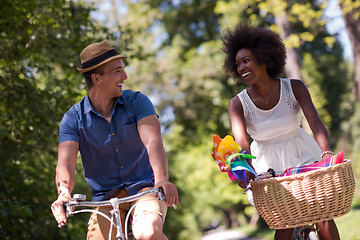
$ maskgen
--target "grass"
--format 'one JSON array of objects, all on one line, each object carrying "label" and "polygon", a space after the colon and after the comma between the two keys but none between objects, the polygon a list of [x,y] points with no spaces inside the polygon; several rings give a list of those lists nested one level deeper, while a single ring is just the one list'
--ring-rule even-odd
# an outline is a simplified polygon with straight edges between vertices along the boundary
[{"label": "grass", "polygon": [[264,229],[260,230],[255,226],[249,225],[244,225],[239,228],[239,231],[246,233],[247,235],[251,237],[255,237],[264,240],[272,240],[275,232],[275,230],[268,229]]},{"label": "grass", "polygon": [[[359,186],[360,182],[360,163],[357,161],[352,161],[352,166],[355,179],[355,183],[356,183],[354,196],[352,204],[352,207],[349,213],[343,216],[336,219],[335,220],[336,223],[338,227],[340,234],[342,240],[360,240],[360,231],[359,227],[360,217],[360,190]],[[353,155],[354,159],[358,159],[359,155],[360,154],[356,155]]]},{"label": "grass", "polygon": [[360,209],[351,209],[350,213],[339,218],[335,219],[336,224],[337,224],[341,239],[344,240],[360,240],[359,222],[360,222]]},{"label": "grass", "polygon": [[[359,205],[355,203],[349,213],[345,215],[335,219],[335,222],[338,228],[340,235],[341,240],[360,240],[360,232],[359,228],[360,216],[360,210]],[[247,226],[241,227],[240,230],[246,233],[250,236],[256,237],[265,240],[273,240],[274,232],[276,231],[269,229],[259,231],[256,227],[248,225]]]},{"label": "grass", "polygon": [[[340,234],[341,240],[360,240],[359,226],[360,218],[360,209],[351,209],[351,211],[347,214],[341,217],[335,219],[338,229]],[[268,229],[262,230],[260,230],[253,226],[249,225],[246,225],[239,228],[240,231],[245,233],[252,237],[256,237],[262,240],[273,240],[275,230]]]}]

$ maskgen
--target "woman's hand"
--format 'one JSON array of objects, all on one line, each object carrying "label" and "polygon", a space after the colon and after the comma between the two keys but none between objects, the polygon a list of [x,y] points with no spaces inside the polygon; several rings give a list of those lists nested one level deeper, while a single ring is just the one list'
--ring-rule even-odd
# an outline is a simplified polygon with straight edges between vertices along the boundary
[{"label": "woman's hand", "polygon": [[[251,181],[249,180],[255,179],[255,175],[252,173],[248,171],[246,171],[247,184]],[[238,184],[241,188],[245,189],[247,186],[244,181],[239,180]]]},{"label": "woman's hand", "polygon": [[328,158],[334,156],[332,155],[336,155],[331,151],[324,151],[321,155],[322,160],[324,160]]}]

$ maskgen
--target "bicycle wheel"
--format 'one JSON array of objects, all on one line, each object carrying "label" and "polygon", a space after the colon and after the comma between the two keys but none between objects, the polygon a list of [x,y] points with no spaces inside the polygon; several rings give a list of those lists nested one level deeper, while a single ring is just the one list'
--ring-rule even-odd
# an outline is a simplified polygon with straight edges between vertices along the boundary
[{"label": "bicycle wheel", "polygon": [[129,219],[127,227],[127,234],[128,232],[127,240],[136,240],[133,234],[132,229],[132,223],[133,219],[131,214],[129,217]]},{"label": "bicycle wheel", "polygon": [[310,231],[308,235],[308,239],[311,240],[319,240],[319,238],[316,232],[317,231]]}]

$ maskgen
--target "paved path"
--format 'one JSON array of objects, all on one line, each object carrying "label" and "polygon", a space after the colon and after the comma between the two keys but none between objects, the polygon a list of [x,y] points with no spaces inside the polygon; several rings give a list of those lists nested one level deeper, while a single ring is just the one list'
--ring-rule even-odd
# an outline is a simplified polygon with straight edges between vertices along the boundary
[{"label": "paved path", "polygon": [[234,230],[227,230],[221,229],[218,229],[207,232],[201,239],[202,240],[259,240],[261,239],[254,238],[250,238],[245,234],[241,232]]}]

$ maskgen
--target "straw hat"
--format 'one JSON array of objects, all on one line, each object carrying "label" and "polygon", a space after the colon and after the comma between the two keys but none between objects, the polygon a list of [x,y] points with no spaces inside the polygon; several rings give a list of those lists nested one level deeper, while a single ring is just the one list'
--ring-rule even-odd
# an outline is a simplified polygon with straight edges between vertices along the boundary
[{"label": "straw hat", "polygon": [[97,43],[91,44],[85,48],[84,49],[80,55],[81,65],[82,66],[77,68],[78,71],[84,73],[92,70],[114,59],[118,58],[123,59],[127,58],[126,56],[122,55],[118,52],[105,40],[104,41]]}]

